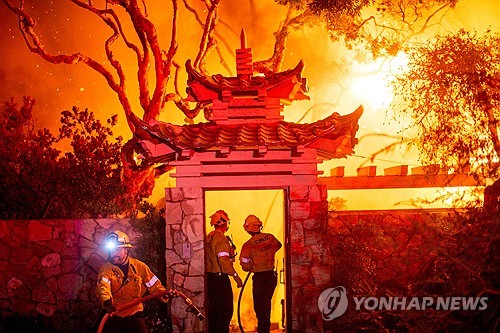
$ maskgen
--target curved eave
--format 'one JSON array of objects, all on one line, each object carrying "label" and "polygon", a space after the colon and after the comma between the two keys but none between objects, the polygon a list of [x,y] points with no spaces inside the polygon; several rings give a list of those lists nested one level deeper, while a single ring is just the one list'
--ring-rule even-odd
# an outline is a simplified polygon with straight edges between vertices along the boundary
[{"label": "curved eave", "polygon": [[250,92],[264,89],[268,91],[269,97],[274,97],[284,99],[294,100],[309,99],[305,94],[308,90],[306,81],[300,76],[304,67],[304,63],[301,59],[298,64],[292,69],[267,76],[253,76],[248,79],[233,77],[225,77],[221,75],[205,76],[200,73],[193,68],[189,59],[186,64],[186,70],[188,74],[188,98],[193,101],[202,102],[208,102],[221,96],[221,92],[225,90],[243,92]]},{"label": "curved eave", "polygon": [[355,136],[358,129],[358,121],[363,111],[363,107],[359,106],[353,113],[346,115],[335,113],[326,118],[310,124],[298,124],[280,121],[273,123],[251,123],[236,125],[219,125],[213,122],[181,126],[153,121],[149,124],[135,117],[131,119],[137,129],[136,135],[139,139],[150,141],[157,145],[166,144],[171,151],[179,153],[185,150],[196,151],[200,152],[214,150],[219,150],[223,147],[233,150],[252,150],[258,147],[266,147],[271,150],[284,150],[302,146],[316,149],[320,158],[327,159],[344,157],[353,153],[353,149],[357,141]]},{"label": "curved eave", "polygon": [[178,134],[182,132],[182,126],[175,125],[168,123],[162,123],[154,121],[154,122],[150,124],[142,120],[132,113],[130,117],[130,120],[135,127],[134,136],[140,140],[148,141],[156,145],[161,144],[166,144],[170,148],[172,152],[179,152],[183,149],[174,143],[174,142]]},{"label": "curved eave", "polygon": [[332,124],[331,129],[327,130],[305,146],[312,148],[315,148],[319,157],[327,160],[337,158],[343,158],[353,154],[354,150],[353,150],[358,141],[356,137],[357,130],[359,129],[358,121],[364,110],[362,106],[360,106],[351,114],[339,116],[337,113],[310,125],[317,124],[321,128],[326,129],[330,123]]},{"label": "curved eave", "polygon": [[341,115],[335,113],[326,118],[310,124],[296,125],[294,126],[304,126],[315,135],[303,146],[316,149],[320,158],[327,159],[338,158],[345,157],[353,153],[353,148],[357,142],[356,133],[359,127],[358,121],[363,112],[363,107],[359,106],[355,111],[347,115]]}]

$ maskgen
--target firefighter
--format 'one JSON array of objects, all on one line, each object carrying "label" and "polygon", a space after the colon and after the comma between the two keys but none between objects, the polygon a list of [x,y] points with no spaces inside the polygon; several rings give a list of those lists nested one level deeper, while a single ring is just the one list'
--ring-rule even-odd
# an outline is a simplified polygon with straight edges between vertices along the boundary
[{"label": "firefighter", "polygon": [[229,326],[233,313],[233,296],[231,284],[229,276],[233,277],[239,289],[242,285],[242,281],[233,267],[233,262],[234,248],[229,239],[225,234],[229,227],[229,218],[226,212],[222,210],[218,210],[214,214],[210,216],[210,224],[215,228],[206,237],[207,261],[207,282],[208,316],[208,333],[220,333],[229,332]]},{"label": "firefighter", "polygon": [[[104,326],[103,332],[117,332],[124,333],[128,332],[141,333],[145,333],[149,332],[142,312],[143,308],[143,304],[141,303],[129,308],[116,312],[119,307],[131,302],[138,298],[140,298],[147,292],[154,293],[166,290],[160,281],[145,263],[130,256],[130,250],[133,246],[130,242],[129,238],[124,232],[118,231],[113,231],[107,236],[106,245],[108,251],[108,261],[101,268],[98,275],[96,293],[104,309],[111,315]],[[161,300],[167,302],[169,298],[165,297]]]},{"label": "firefighter", "polygon": [[275,259],[275,254],[282,246],[281,242],[271,234],[261,232],[262,228],[262,222],[254,215],[249,215],[245,220],[243,227],[252,236],[242,247],[240,257],[240,263],[244,271],[253,272],[253,295],[254,309],[258,323],[258,333],[270,332],[271,301],[277,284],[277,276],[274,265]]}]

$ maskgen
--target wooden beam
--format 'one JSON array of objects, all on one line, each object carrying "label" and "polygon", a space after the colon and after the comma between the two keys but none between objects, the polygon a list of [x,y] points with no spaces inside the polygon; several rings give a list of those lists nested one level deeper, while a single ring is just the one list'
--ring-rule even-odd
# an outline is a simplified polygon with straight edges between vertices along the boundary
[{"label": "wooden beam", "polygon": [[190,177],[186,173],[185,177],[175,177],[176,187],[189,187],[212,188],[226,189],[230,188],[237,189],[253,189],[261,187],[270,188],[285,188],[294,185],[317,185],[317,174],[287,175],[279,175],[279,178],[275,175],[239,175],[207,176],[201,177],[194,175]]},{"label": "wooden beam", "polygon": [[467,186],[482,186],[483,184],[477,182],[472,175],[466,174],[443,174],[427,175],[413,174],[400,176],[396,175],[380,176],[334,177],[319,177],[319,184],[326,185],[328,190],[368,189],[410,188],[448,187]]},{"label": "wooden beam", "polygon": [[376,166],[365,166],[367,167],[362,167],[357,169],[357,175],[360,176],[367,176],[372,177],[376,176]]},{"label": "wooden beam", "polygon": [[439,165],[425,165],[427,166],[422,166],[411,168],[412,174],[415,175],[435,175],[439,173],[441,169]]},{"label": "wooden beam", "polygon": [[384,169],[384,175],[387,176],[393,175],[393,176],[397,175],[398,176],[406,176],[408,173],[408,165],[398,165],[400,166],[396,166]]},{"label": "wooden beam", "polygon": [[333,177],[344,177],[345,167],[343,166],[339,166],[330,170],[330,175]]}]

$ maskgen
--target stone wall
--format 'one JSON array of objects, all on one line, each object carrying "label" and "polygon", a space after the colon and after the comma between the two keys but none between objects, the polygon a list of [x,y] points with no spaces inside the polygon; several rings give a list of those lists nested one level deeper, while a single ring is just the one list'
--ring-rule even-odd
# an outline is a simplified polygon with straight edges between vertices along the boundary
[{"label": "stone wall", "polygon": [[[438,257],[446,235],[456,231],[457,227],[454,222],[454,212],[445,210],[430,212],[418,212],[406,211],[379,211],[358,213],[346,212],[330,212],[327,233],[329,241],[329,256],[338,260],[332,260],[332,268],[338,272],[343,270],[345,276],[351,275],[354,281],[359,280],[361,271],[368,275],[362,276],[379,289],[390,289],[405,291],[416,282],[415,278],[434,260]],[[339,266],[341,262],[349,266],[350,261],[346,261],[346,256],[358,261],[357,265],[349,267],[350,272]]]},{"label": "stone wall", "polygon": [[[460,269],[447,270],[453,262],[457,248],[467,255],[478,246],[467,248],[466,242],[478,242],[492,233],[466,224],[461,226],[450,211],[428,213],[412,211],[344,212],[327,212],[326,189],[322,186],[290,186],[287,202],[290,244],[288,250],[289,297],[287,301],[291,307],[290,332],[318,332],[351,331],[353,325],[360,329],[372,329],[361,325],[373,324],[377,320],[348,312],[337,320],[324,322],[317,306],[318,295],[328,287],[343,286],[351,292],[361,295],[406,295],[411,293],[457,291],[472,292],[471,274],[464,277]],[[30,332],[90,332],[100,308],[94,293],[97,271],[104,262],[106,254],[99,247],[109,229],[124,230],[133,239],[138,236],[131,228],[129,220],[94,220],[0,221],[0,332],[11,332],[10,327],[22,328]],[[198,188],[167,189],[166,229],[167,286],[184,292],[205,313],[203,190]],[[185,311],[186,305],[179,299],[174,299],[171,308],[174,332],[204,332],[204,324]],[[458,228],[471,228],[479,233],[474,238],[467,232],[458,243],[455,235]],[[384,323],[377,326],[398,330],[393,317],[391,324]],[[478,265],[483,252],[478,252],[471,262]],[[444,262],[446,250],[452,261]]]},{"label": "stone wall", "polygon": [[[204,227],[204,205],[203,190],[199,188],[166,188],[166,250],[167,272],[167,287],[178,290],[186,294],[201,311],[205,314],[205,251],[204,240],[205,236]],[[177,298],[172,301],[171,309],[173,332],[205,332],[204,321],[200,321],[192,313],[186,312],[186,306],[181,299]]]},{"label": "stone wall", "polygon": [[109,229],[125,231],[133,240],[136,236],[127,219],[101,219],[99,220],[54,220],[0,221],[0,332],[9,332],[14,328],[32,332],[90,332],[91,326],[97,319],[100,306],[95,295],[97,272],[106,259],[106,254],[100,247]]},{"label": "stone wall", "polygon": [[452,210],[418,211],[329,212],[328,225],[323,234],[327,240],[331,272],[331,287],[344,286],[350,297],[402,297],[489,296],[488,310],[482,311],[435,311],[431,309],[419,311],[356,311],[354,304],[350,304],[345,314],[331,321],[324,322],[322,329],[326,332],[372,331],[381,332],[434,332],[441,331],[466,332],[493,331],[498,321],[498,300],[491,291],[498,290],[498,251],[493,244],[498,244],[498,222],[487,217],[459,214]]},{"label": "stone wall", "polygon": [[292,332],[299,332],[314,331],[322,327],[322,318],[317,305],[317,300],[321,292],[330,285],[331,275],[331,267],[328,252],[327,240],[323,236],[328,227],[327,214],[328,207],[326,186],[311,185],[313,186],[290,186],[288,206],[290,227],[289,231],[290,245],[289,267],[291,271],[288,276],[291,277],[291,317]]},{"label": "stone wall", "polygon": [[[324,321],[317,305],[318,297],[324,289],[340,286],[346,287],[350,295],[365,296],[395,295],[406,296],[416,294],[421,295],[455,293],[473,294],[478,292],[471,284],[472,278],[463,275],[459,267],[462,263],[449,264],[456,261],[454,249],[462,248],[462,252],[467,253],[467,242],[476,243],[477,237],[466,238],[460,243],[453,236],[464,227],[464,219],[451,210],[415,211],[327,212],[326,190],[321,186],[290,187],[289,205],[290,231],[289,265],[291,280],[291,332],[330,332],[378,329],[397,330],[402,327],[414,327],[404,314],[396,319],[389,314],[383,319],[376,313],[353,313],[352,308],[343,316],[332,321]],[[476,287],[482,285],[482,281],[477,280]]]}]

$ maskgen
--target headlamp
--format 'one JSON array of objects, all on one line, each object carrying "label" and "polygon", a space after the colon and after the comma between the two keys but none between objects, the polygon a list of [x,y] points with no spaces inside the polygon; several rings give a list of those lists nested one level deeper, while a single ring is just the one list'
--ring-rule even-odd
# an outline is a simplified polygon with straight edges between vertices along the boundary
[{"label": "headlamp", "polygon": [[113,234],[108,235],[107,240],[105,246],[109,251],[111,251],[117,248],[118,242],[118,235],[114,234],[116,233],[111,233]]},{"label": "headlamp", "polygon": [[116,249],[117,245],[116,242],[110,241],[108,241],[105,246],[109,251],[111,251],[115,249]]}]

